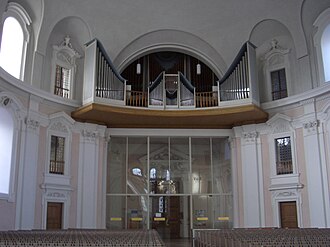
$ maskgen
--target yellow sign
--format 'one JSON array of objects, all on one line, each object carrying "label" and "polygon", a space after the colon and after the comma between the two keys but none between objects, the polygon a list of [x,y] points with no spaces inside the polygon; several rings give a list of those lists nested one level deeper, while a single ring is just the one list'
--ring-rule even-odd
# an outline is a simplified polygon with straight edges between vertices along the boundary
[{"label": "yellow sign", "polygon": [[197,221],[208,221],[208,217],[197,217]]},{"label": "yellow sign", "polygon": [[133,217],[135,218],[131,218],[131,221],[142,221],[142,218],[138,217]]},{"label": "yellow sign", "polygon": [[158,217],[153,219],[155,220],[153,221],[164,221],[167,219],[164,217]]},{"label": "yellow sign", "polygon": [[218,220],[221,221],[229,221],[229,217],[218,217]]},{"label": "yellow sign", "polygon": [[112,217],[111,216],[110,221],[122,221],[122,218],[120,217]]}]

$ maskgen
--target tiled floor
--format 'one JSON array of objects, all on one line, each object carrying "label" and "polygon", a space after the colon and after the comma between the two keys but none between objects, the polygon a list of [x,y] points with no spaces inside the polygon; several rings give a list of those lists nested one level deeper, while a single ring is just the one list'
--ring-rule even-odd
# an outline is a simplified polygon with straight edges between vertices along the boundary
[{"label": "tiled floor", "polygon": [[191,239],[163,239],[163,240],[165,243],[167,247],[190,247],[192,246],[192,242]]}]

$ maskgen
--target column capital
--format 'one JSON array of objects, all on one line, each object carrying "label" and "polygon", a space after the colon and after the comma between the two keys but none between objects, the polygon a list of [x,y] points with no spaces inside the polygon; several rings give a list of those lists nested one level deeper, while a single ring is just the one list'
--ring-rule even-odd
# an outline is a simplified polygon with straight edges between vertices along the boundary
[{"label": "column capital", "polygon": [[83,135],[83,140],[87,142],[91,142],[93,143],[95,142],[97,137],[98,137],[98,133],[97,131],[93,131],[85,129],[84,128],[81,132],[82,137]]},{"label": "column capital", "polygon": [[320,122],[320,121],[316,119],[314,120],[312,120],[305,122],[302,124],[304,129],[304,133],[307,134],[316,134],[317,130],[318,126],[319,128]]},{"label": "column capital", "polygon": [[25,119],[25,123],[28,129],[35,131],[37,131],[40,125],[40,122],[39,121],[28,117],[28,118]]},{"label": "column capital", "polygon": [[252,144],[256,143],[257,139],[259,136],[259,132],[255,131],[250,131],[252,132],[243,132],[242,135],[243,142],[246,144]]}]

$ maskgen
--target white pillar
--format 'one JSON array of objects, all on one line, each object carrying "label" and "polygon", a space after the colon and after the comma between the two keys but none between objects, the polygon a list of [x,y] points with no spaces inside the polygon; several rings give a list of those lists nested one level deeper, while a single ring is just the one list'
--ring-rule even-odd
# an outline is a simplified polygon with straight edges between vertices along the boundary
[{"label": "white pillar", "polygon": [[25,121],[26,125],[21,134],[25,136],[22,139],[23,142],[21,146],[23,151],[19,169],[19,179],[21,182],[18,186],[19,197],[17,204],[17,213],[16,228],[24,230],[30,230],[34,228],[35,224],[35,209],[36,193],[37,171],[38,158],[39,136],[39,122],[29,116]]},{"label": "white pillar", "polygon": [[242,157],[242,169],[243,191],[244,219],[244,227],[260,227],[264,226],[264,206],[263,191],[262,166],[260,140],[258,133],[259,132],[254,131],[250,132],[244,132],[242,135],[241,149]]},{"label": "white pillar", "polygon": [[239,227],[239,220],[238,193],[238,183],[237,178],[238,180],[237,161],[237,155],[236,138],[230,138],[231,157],[232,175],[232,181],[233,201],[233,227],[235,228]]},{"label": "white pillar", "polygon": [[309,201],[310,219],[310,227],[329,227],[327,220],[329,216],[329,194],[326,168],[325,159],[325,153],[320,144],[324,142],[322,137],[320,140],[319,129],[319,121],[315,119],[312,119],[303,123],[303,127],[305,154],[306,165],[307,185]]},{"label": "white pillar", "polygon": [[81,132],[79,150],[79,167],[78,180],[77,217],[77,227],[82,228],[97,228],[97,208],[98,170],[98,165],[99,161],[98,157],[99,153],[98,131],[94,130],[87,129],[83,129]]}]

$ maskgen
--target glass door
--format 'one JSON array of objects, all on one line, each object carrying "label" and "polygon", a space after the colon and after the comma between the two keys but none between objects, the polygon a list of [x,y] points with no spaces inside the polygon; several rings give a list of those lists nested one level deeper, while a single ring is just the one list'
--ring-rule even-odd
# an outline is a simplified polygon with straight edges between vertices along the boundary
[{"label": "glass door", "polygon": [[150,196],[150,228],[156,230],[160,235],[164,239],[171,239],[188,238],[190,231],[190,219],[189,215],[190,209],[190,201],[189,196]]}]

